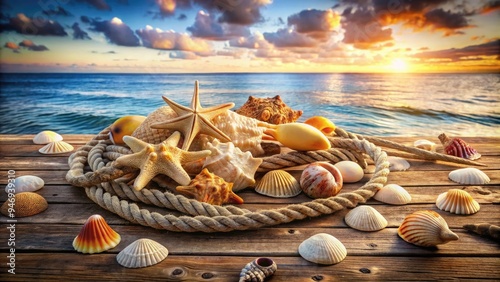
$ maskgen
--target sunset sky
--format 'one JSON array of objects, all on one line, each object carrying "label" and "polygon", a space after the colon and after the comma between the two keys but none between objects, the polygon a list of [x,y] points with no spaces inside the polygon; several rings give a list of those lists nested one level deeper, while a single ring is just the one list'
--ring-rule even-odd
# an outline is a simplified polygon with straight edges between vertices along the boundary
[{"label": "sunset sky", "polygon": [[0,72],[116,72],[149,73],[238,72],[457,72],[500,71],[500,0],[471,1],[459,0],[311,0],[305,1],[269,0],[8,0],[2,0],[0,16]]}]

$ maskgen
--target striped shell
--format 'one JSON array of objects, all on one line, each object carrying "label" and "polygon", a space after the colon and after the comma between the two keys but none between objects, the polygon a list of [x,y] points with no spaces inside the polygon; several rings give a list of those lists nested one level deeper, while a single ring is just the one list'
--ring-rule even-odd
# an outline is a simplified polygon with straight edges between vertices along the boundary
[{"label": "striped shell", "polygon": [[375,209],[373,207],[365,205],[361,205],[353,209],[347,213],[344,219],[347,225],[357,230],[364,231],[376,231],[384,229],[388,224],[387,220]]},{"label": "striped shell", "polygon": [[60,154],[69,152],[73,151],[74,147],[68,143],[64,141],[55,141],[50,143],[39,149],[39,152],[43,154]]},{"label": "striped shell", "polygon": [[411,200],[411,195],[402,187],[396,184],[388,184],[380,189],[373,197],[376,200],[385,203],[395,205],[403,205],[408,204]]},{"label": "striped shell", "polygon": [[12,210],[12,203],[8,200],[4,202],[0,209],[0,211],[4,216],[17,218],[22,217],[27,217],[35,215],[40,213],[44,211],[48,208],[48,204],[44,197],[38,194],[31,192],[20,192],[22,193],[15,194],[14,198],[10,198],[15,200],[14,205]]},{"label": "striped shell", "polygon": [[13,193],[15,194],[23,192],[33,192],[38,190],[44,187],[44,182],[42,178],[36,176],[30,175],[23,175],[25,176],[20,176],[15,178],[15,180],[12,184],[10,183],[7,185],[5,189],[6,193]]},{"label": "striped shell", "polygon": [[389,166],[389,170],[392,171],[405,171],[410,168],[410,164],[406,159],[399,157],[392,156],[388,156],[387,159],[390,165]]},{"label": "striped shell", "polygon": [[301,175],[300,180],[301,189],[303,190],[305,194],[312,198],[327,198],[335,195],[339,193],[343,185],[343,179],[341,173],[336,167],[329,163],[323,162],[316,162],[310,164],[305,167]]},{"label": "striped shell", "polygon": [[33,141],[36,144],[43,144],[43,145],[56,141],[62,141],[63,139],[63,137],[59,134],[53,131],[52,131],[46,130],[48,131],[43,131],[34,136]]},{"label": "striped shell", "polygon": [[94,253],[100,253],[113,248],[118,245],[121,240],[121,236],[116,232],[109,226],[101,215],[97,214],[90,216],[84,224],[80,232],[73,241],[73,246],[76,251],[83,253],[93,254]]},{"label": "striped shell", "polygon": [[490,182],[490,178],[482,171],[476,168],[461,168],[463,169],[459,169],[451,171],[448,176],[450,180],[460,184],[473,185],[479,185],[486,184]]},{"label": "striped shell", "polygon": [[345,247],[338,239],[333,236],[329,234],[324,233],[320,233],[310,237],[302,242],[298,247],[298,251],[301,256],[308,261],[319,264],[330,265],[338,263],[345,259],[347,255],[347,251]]},{"label": "striped shell", "polygon": [[480,158],[482,156],[478,152],[463,140],[459,138],[449,138],[444,132],[438,136],[444,148],[446,154],[467,159],[471,160],[475,160]]},{"label": "striped shell", "polygon": [[479,211],[480,207],[479,203],[475,200],[472,197],[469,193],[463,190],[457,189],[451,189],[447,192],[443,193],[438,196],[436,202],[436,206],[441,210],[456,214],[462,214],[466,215],[473,214]]},{"label": "striped shell", "polygon": [[425,150],[434,152],[436,149],[436,145],[434,142],[424,139],[419,139],[414,142],[414,147]]},{"label": "striped shell", "polygon": [[286,171],[282,170],[271,170],[265,174],[255,188],[255,191],[260,194],[272,197],[279,198],[287,198],[296,196],[302,192],[299,182],[291,174]]},{"label": "striped shell", "polygon": [[277,269],[277,265],[272,259],[268,258],[261,257],[256,259],[248,264],[241,270],[239,282],[261,282],[275,273]]},{"label": "striped shell", "polygon": [[147,267],[158,263],[165,259],[168,255],[168,249],[159,243],[153,240],[145,238],[137,240],[133,242],[117,254],[116,258],[117,262],[121,265],[127,268],[138,268]]},{"label": "striped shell", "polygon": [[450,230],[445,220],[436,212],[428,210],[418,211],[407,216],[398,229],[398,235],[407,242],[418,246],[427,247],[435,246],[441,244],[445,244],[451,241],[459,239],[458,235]]}]

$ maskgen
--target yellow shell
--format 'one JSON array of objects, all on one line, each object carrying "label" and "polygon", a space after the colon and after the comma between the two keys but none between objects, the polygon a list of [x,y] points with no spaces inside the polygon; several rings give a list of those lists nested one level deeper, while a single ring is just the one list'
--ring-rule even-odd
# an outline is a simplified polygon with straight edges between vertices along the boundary
[{"label": "yellow shell", "polygon": [[325,134],[328,135],[335,131],[336,126],[335,125],[332,121],[322,116],[313,116],[305,121],[304,123],[312,126],[316,128]]},{"label": "yellow shell", "polygon": [[124,145],[123,138],[126,135],[131,135],[142,123],[146,118],[145,116],[132,115],[130,116],[124,116],[118,119],[111,125],[109,134],[110,136],[110,140],[116,145]]},{"label": "yellow shell", "polygon": [[299,123],[288,123],[286,124],[280,124],[275,126],[271,129],[266,130],[265,133],[271,135],[283,145],[291,149],[300,151],[323,150],[331,149],[331,144],[325,135],[319,130],[309,124]]}]

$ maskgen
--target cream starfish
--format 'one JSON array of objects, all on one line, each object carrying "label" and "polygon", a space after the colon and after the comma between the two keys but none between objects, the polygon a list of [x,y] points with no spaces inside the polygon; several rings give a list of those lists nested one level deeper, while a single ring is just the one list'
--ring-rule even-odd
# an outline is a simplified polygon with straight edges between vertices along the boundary
[{"label": "cream starfish", "polygon": [[231,141],[231,139],[224,133],[213,125],[211,121],[214,117],[226,111],[234,106],[234,103],[227,103],[216,106],[206,108],[202,108],[199,101],[199,88],[198,81],[196,81],[193,97],[189,108],[176,103],[164,96],[163,97],[164,101],[178,114],[178,117],[164,122],[151,125],[151,128],[156,129],[173,129],[181,131],[184,137],[183,150],[187,150],[196,136],[201,133],[209,135],[226,142]]},{"label": "cream starfish", "polygon": [[134,137],[124,135],[123,140],[131,149],[135,153],[127,155],[121,156],[115,161],[120,165],[134,167],[140,169],[140,173],[135,180],[133,187],[138,191],[145,187],[150,180],[159,174],[165,174],[181,185],[188,185],[191,180],[189,176],[182,167],[182,164],[194,161],[206,157],[211,154],[211,150],[206,150],[194,152],[187,152],[176,147],[180,139],[180,132],[176,131],[166,140],[159,144],[153,145],[140,140]]}]

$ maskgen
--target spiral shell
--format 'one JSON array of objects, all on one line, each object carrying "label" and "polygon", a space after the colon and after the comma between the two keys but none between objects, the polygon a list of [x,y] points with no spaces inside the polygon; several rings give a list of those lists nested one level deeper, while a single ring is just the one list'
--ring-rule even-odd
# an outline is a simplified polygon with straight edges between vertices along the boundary
[{"label": "spiral shell", "polygon": [[302,192],[299,182],[292,175],[286,171],[282,170],[271,170],[265,174],[255,188],[255,191],[260,194],[272,197],[279,198],[287,198],[296,196]]},{"label": "spiral shell", "polygon": [[473,185],[479,185],[486,184],[490,182],[490,178],[482,171],[476,168],[463,168],[461,169],[457,169],[450,172],[448,176],[450,180],[460,184]]},{"label": "spiral shell", "polygon": [[271,276],[276,272],[277,268],[277,264],[273,260],[269,258],[265,258],[261,257],[256,259],[248,264],[241,270],[239,282],[260,282],[265,281],[265,279]]},{"label": "spiral shell", "polygon": [[482,156],[478,152],[467,143],[463,140],[459,138],[449,138],[444,132],[438,136],[444,148],[446,154],[467,159],[471,160],[475,160],[480,158]]},{"label": "spiral shell", "polygon": [[93,254],[94,253],[100,253],[113,248],[118,245],[121,240],[121,236],[116,232],[109,226],[101,215],[97,214],[90,216],[84,224],[80,232],[73,241],[73,246],[76,251],[83,253]]},{"label": "spiral shell", "polygon": [[438,196],[436,202],[436,206],[441,210],[456,214],[462,214],[466,215],[473,214],[479,211],[480,207],[479,203],[475,200],[472,197],[469,193],[463,190],[457,189],[451,189],[447,192],[443,193]]},{"label": "spiral shell", "polygon": [[378,201],[389,204],[396,205],[404,205],[411,202],[411,195],[402,187],[396,184],[388,184],[383,187],[375,194],[373,198]]},{"label": "spiral shell", "polygon": [[376,231],[384,229],[388,224],[387,220],[375,209],[373,207],[365,205],[361,205],[353,209],[347,213],[344,219],[347,225],[357,230],[364,231]]},{"label": "spiral shell", "polygon": [[312,198],[325,198],[329,197],[334,196],[339,193],[343,185],[343,179],[341,174],[339,170],[334,166],[329,163],[323,162],[316,162],[310,164],[305,167],[301,175],[300,180],[301,189],[303,190],[305,194]]},{"label": "spiral shell", "polygon": [[498,242],[500,242],[500,226],[495,225],[487,223],[479,223],[477,224],[467,224],[463,225],[463,228],[467,230],[471,231],[477,234],[496,240]]},{"label": "spiral shell", "polygon": [[445,220],[436,212],[428,210],[418,211],[407,216],[398,229],[398,235],[407,242],[418,246],[427,247],[435,246],[441,244],[445,244],[451,241],[459,239],[458,235],[450,230]]},{"label": "spiral shell", "polygon": [[320,233],[310,237],[302,242],[299,246],[298,251],[301,256],[305,259],[311,262],[319,264],[330,265],[338,263],[345,259],[347,255],[347,251],[345,247],[338,239],[333,236],[329,234],[324,233]]},{"label": "spiral shell", "polygon": [[165,259],[168,255],[168,249],[162,245],[155,241],[150,239],[143,238],[135,241],[120,251],[116,257],[117,262],[121,265],[127,268],[138,268],[147,267],[158,263]]}]

